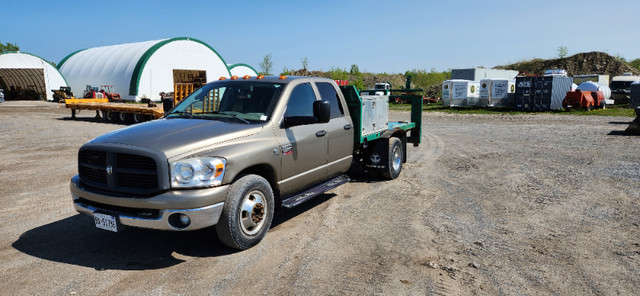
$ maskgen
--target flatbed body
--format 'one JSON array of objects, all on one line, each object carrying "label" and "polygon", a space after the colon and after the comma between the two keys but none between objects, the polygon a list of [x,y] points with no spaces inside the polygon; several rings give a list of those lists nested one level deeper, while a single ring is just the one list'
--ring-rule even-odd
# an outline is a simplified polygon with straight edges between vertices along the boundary
[{"label": "flatbed body", "polygon": [[65,107],[73,111],[88,110],[94,110],[105,114],[109,113],[118,114],[125,114],[150,116],[152,120],[164,117],[164,111],[162,105],[156,105],[150,106],[147,104],[140,104],[118,103],[109,102],[105,97],[104,99],[69,99],[65,100]]}]

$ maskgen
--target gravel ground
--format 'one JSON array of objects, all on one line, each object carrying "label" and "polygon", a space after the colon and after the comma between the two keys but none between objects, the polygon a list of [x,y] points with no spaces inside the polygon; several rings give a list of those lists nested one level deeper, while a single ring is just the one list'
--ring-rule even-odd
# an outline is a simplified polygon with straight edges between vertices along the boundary
[{"label": "gravel ground", "polygon": [[[94,228],[92,219],[74,213],[67,183],[76,172],[76,150],[91,138],[123,126],[95,121],[91,112],[83,111],[75,121],[68,118],[71,112],[52,103],[11,101],[0,104],[0,290],[5,295],[90,295],[101,294],[146,295],[180,294],[197,295],[299,295],[303,294],[344,295],[634,295],[640,288],[640,137],[620,136],[632,117],[587,117],[552,115],[517,115],[511,116],[428,113],[423,114],[423,144],[409,148],[409,159],[397,181],[378,181],[355,175],[354,180],[316,199],[276,217],[270,232],[258,246],[240,253],[222,246],[212,229],[183,233],[130,229],[115,234]],[[408,119],[408,113],[392,112],[391,117]]]}]

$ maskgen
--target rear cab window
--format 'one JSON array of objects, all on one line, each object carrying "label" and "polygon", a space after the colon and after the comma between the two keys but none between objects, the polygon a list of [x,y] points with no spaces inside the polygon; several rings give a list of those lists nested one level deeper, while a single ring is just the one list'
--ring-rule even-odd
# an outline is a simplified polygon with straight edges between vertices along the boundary
[{"label": "rear cab window", "polygon": [[340,101],[339,96],[335,88],[331,83],[325,82],[316,82],[316,85],[323,101],[329,101],[331,109],[331,114],[330,116],[332,119],[342,117],[344,116],[344,110],[342,106]]}]

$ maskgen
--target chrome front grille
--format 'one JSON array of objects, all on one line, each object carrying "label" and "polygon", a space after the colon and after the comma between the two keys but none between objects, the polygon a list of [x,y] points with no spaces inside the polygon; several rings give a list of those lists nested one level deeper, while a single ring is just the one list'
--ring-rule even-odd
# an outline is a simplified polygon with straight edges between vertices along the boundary
[{"label": "chrome front grille", "polygon": [[95,188],[104,191],[130,194],[134,196],[141,196],[150,194],[167,189],[167,185],[162,181],[158,161],[151,155],[136,154],[134,150],[125,152],[117,151],[90,149],[80,149],[78,156],[78,170],[80,179],[86,186]]}]

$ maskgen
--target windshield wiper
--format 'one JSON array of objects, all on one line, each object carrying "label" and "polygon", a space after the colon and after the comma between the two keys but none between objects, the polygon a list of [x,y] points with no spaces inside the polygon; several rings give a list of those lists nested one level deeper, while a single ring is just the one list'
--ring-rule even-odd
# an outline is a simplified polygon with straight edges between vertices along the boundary
[{"label": "windshield wiper", "polygon": [[184,111],[175,111],[171,113],[167,116],[169,119],[169,116],[174,115],[179,115],[175,117],[182,118],[192,118],[193,116],[190,112]]},{"label": "windshield wiper", "polygon": [[238,116],[237,114],[225,111],[214,111],[213,114],[221,114],[231,116],[231,118],[233,118],[243,122],[244,123],[249,124],[251,123],[247,120]]}]

